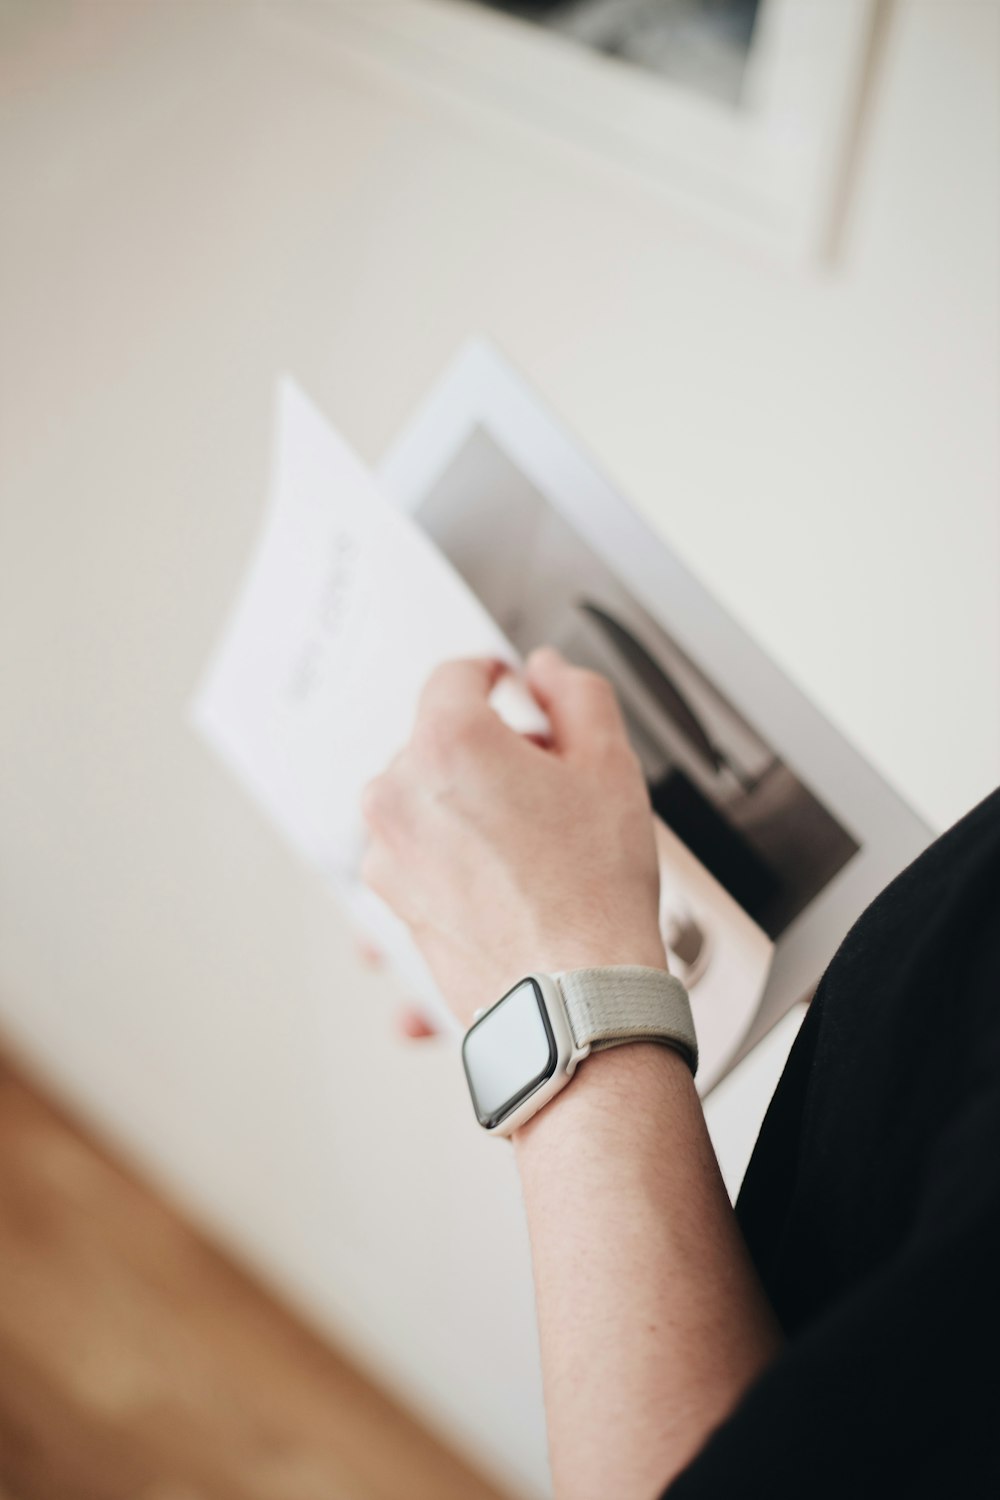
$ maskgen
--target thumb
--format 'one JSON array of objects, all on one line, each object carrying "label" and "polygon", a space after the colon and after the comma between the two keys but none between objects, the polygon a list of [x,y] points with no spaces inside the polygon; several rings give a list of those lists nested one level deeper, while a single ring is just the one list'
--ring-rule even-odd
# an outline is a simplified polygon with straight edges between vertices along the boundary
[{"label": "thumb", "polygon": [[525,677],[532,691],[545,711],[552,726],[553,748],[565,755],[583,751],[597,740],[604,741],[610,736],[625,738],[626,732],[613,687],[606,678],[595,672],[573,666],[555,648],[543,647],[531,653],[525,665]]},{"label": "thumb", "polygon": [[497,659],[485,658],[447,660],[439,664],[430,674],[422,690],[419,708],[421,716],[449,712],[473,712],[480,708],[485,709],[490,692],[497,681],[508,669],[507,664]]}]

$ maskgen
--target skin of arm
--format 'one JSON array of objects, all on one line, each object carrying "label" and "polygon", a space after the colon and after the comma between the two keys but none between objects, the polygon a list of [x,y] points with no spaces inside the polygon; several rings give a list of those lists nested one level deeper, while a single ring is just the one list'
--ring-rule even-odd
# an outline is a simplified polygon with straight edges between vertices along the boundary
[{"label": "skin of arm", "polygon": [[[690,1072],[680,1056],[664,1046],[635,1043],[589,1057],[570,1085],[513,1136],[532,1245],[551,1464],[557,1500],[652,1500],[693,1455],[779,1349],[781,1335],[750,1262],[720,1176]],[[364,793],[363,808],[370,835],[363,878],[409,925],[446,999],[464,1025],[527,973],[626,963],[667,968],[658,926],[658,876],[649,798],[610,684],[544,648],[528,659],[526,678],[552,723],[552,740],[545,747],[512,733],[488,707],[487,697],[503,666],[485,661],[451,662],[438,669],[425,688],[411,741]]]}]

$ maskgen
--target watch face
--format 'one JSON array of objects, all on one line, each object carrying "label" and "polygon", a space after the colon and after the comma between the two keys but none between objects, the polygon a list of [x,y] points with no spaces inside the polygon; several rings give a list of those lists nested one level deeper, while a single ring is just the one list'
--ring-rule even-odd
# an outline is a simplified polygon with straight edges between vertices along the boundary
[{"label": "watch face", "polygon": [[495,1127],[554,1073],[557,1060],[557,1048],[541,992],[535,981],[529,978],[520,982],[469,1029],[462,1044],[463,1060],[475,1110],[480,1124],[487,1128]]}]

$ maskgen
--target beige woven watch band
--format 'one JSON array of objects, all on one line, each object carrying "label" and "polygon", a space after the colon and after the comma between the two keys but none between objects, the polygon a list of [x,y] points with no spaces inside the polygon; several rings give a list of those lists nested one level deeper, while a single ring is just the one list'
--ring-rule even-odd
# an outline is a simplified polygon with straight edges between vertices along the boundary
[{"label": "beige woven watch band", "polygon": [[613,966],[572,970],[553,975],[561,990],[576,1045],[597,1051],[635,1041],[654,1041],[674,1048],[683,1055],[695,1074],[699,1055],[688,993],[679,980],[661,969],[638,966]]}]

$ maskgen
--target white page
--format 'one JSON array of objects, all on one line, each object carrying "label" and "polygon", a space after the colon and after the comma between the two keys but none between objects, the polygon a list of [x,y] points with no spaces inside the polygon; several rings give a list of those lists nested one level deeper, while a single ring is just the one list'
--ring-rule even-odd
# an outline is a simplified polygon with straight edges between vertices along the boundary
[{"label": "white page", "polygon": [[243,588],[193,703],[193,718],[200,731],[304,858],[318,867],[385,947],[418,993],[440,1013],[429,978],[406,931],[377,899],[357,886],[356,873],[364,842],[359,793],[408,739],[421,689],[434,666],[452,656],[496,656],[516,664],[516,654],[493,620],[419,527],[383,498],[366,469],[293,381],[285,377],[278,387],[275,460],[267,512]]}]

